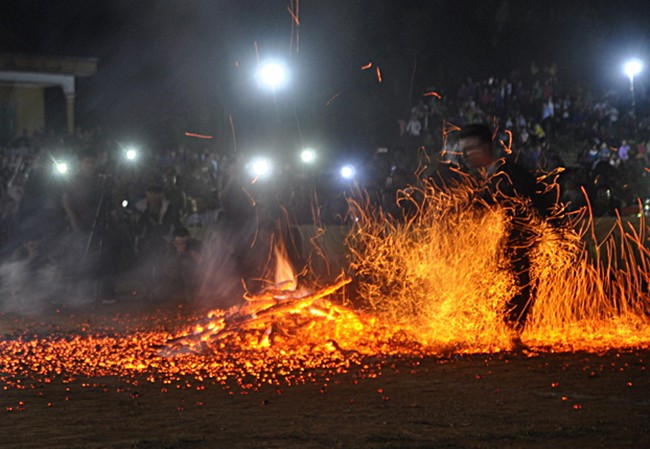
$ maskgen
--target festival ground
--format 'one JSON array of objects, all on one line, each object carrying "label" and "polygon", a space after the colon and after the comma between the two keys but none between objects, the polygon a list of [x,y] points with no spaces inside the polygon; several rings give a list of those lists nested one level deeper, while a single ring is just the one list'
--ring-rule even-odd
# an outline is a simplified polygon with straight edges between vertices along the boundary
[{"label": "festival ground", "polygon": [[[88,378],[80,377],[64,382],[61,375],[46,383],[24,378],[21,383],[3,387],[0,398],[0,439],[2,448],[274,448],[369,447],[376,448],[496,448],[517,447],[556,448],[595,447],[650,448],[650,380],[647,369],[650,351],[610,351],[604,354],[578,353],[510,353],[417,359],[368,359],[371,370],[335,375],[316,371],[310,383],[293,386],[267,386],[257,390],[243,390],[234,384],[228,389],[207,379],[199,383],[194,377],[168,384],[147,381],[144,376],[127,379],[115,377]],[[139,327],[159,324],[161,315],[175,309],[174,320],[181,320],[190,311],[175,304],[157,304],[158,311],[152,312],[152,304],[133,303],[125,305],[105,305],[73,310],[61,309],[38,319],[5,315],[0,318],[0,333],[6,337],[25,332],[42,335],[51,332],[72,336],[98,329],[122,332],[137,322]]]}]

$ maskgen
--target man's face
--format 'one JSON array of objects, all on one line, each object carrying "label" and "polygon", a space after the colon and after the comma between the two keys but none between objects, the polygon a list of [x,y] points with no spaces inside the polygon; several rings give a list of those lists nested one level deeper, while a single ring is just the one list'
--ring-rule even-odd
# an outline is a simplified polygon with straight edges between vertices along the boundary
[{"label": "man's face", "polygon": [[469,168],[475,169],[487,166],[492,162],[491,151],[491,143],[483,142],[477,137],[471,136],[459,140],[459,147],[462,152],[465,161]]},{"label": "man's face", "polygon": [[176,183],[176,176],[171,174],[166,174],[163,176],[163,180],[166,186],[171,187],[175,185]]},{"label": "man's face", "polygon": [[174,245],[176,249],[177,254],[185,254],[187,251],[187,243],[190,238],[191,237],[186,237],[176,236],[174,239]]}]

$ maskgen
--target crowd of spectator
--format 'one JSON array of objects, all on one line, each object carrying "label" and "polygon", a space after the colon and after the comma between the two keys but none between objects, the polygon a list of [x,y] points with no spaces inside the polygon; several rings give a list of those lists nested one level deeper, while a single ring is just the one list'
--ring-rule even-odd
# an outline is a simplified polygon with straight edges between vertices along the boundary
[{"label": "crowd of spectator", "polygon": [[567,169],[560,178],[563,198],[572,210],[585,205],[588,197],[593,202],[604,195],[611,199],[611,208],[597,207],[594,213],[603,215],[635,209],[639,201],[650,197],[647,169],[650,146],[650,117],[644,96],[637,97],[637,106],[633,109],[629,92],[610,89],[597,93],[583,87],[568,86],[562,83],[555,63],[541,68],[533,62],[526,70],[513,71],[509,77],[478,80],[467,79],[454,94],[444,94],[431,88],[412,106],[408,120],[400,121],[401,144],[406,148],[423,146],[435,153],[440,148],[445,150],[444,158],[449,162],[463,164],[455,150],[453,137],[448,139],[447,130],[475,122],[490,123],[498,132],[497,138],[503,142],[504,154],[533,172],[550,172],[560,167]]},{"label": "crowd of spectator", "polygon": [[188,137],[177,147],[135,149],[114,139],[100,128],[86,130],[80,129],[73,135],[28,133],[1,146],[0,187],[2,211],[0,226],[0,286],[6,293],[0,303],[36,298],[41,302],[88,300],[111,302],[123,295],[125,285],[145,299],[206,296],[211,305],[228,305],[242,297],[242,279],[247,279],[249,289],[260,288],[259,277],[268,269],[272,242],[294,224],[343,224],[346,220],[347,204],[346,197],[355,182],[344,180],[319,166],[298,168],[278,157],[271,180],[251,173],[249,155],[221,150],[211,140]]},{"label": "crowd of spectator", "polygon": [[[250,261],[252,236],[256,231],[250,222],[256,218],[251,198],[247,198],[241,187],[247,181],[240,176],[241,162],[236,158],[218,153],[208,144],[189,141],[179,148],[140,150],[125,158],[127,149],[97,128],[70,135],[34,133],[5,144],[1,149],[0,181],[2,212],[0,227],[1,286],[6,294],[0,303],[36,297],[40,300],[73,301],[90,299],[112,303],[118,295],[115,288],[127,275],[143,297],[154,299],[160,296],[195,296],[206,281],[199,268],[208,262],[204,242],[210,240],[211,248],[218,244],[222,259],[231,257],[228,263],[243,265],[232,270],[242,272],[259,270],[259,266]],[[240,275],[236,278],[219,281],[240,284]],[[220,241],[216,242],[214,236],[219,226]],[[252,259],[259,263],[261,256]]]},{"label": "crowd of spectator", "polygon": [[[116,290],[126,278],[137,281],[138,294],[147,299],[175,296],[190,298],[208,292],[213,305],[219,291],[232,302],[241,296],[241,278],[260,276],[269,260],[269,245],[281,230],[279,224],[345,224],[348,196],[360,188],[395,217],[401,213],[395,201],[397,191],[449,164],[463,165],[451,132],[455,128],[475,121],[494,124],[505,155],[534,172],[549,172],[561,167],[566,168],[560,178],[562,200],[571,211],[586,205],[588,199],[595,215],[611,215],[637,209],[638,203],[650,197],[647,183],[650,117],[632,112],[614,91],[596,95],[586,90],[568,91],[558,81],[557,68],[553,65],[540,69],[534,65],[528,70],[503,79],[466,80],[453,96],[430,89],[411,109],[409,119],[400,123],[401,146],[393,148],[378,148],[358,167],[359,177],[345,182],[322,167],[298,168],[287,162],[279,164],[273,181],[255,180],[247,173],[245,155],[221,150],[210,140],[188,138],[176,148],[145,148],[125,159],[126,147],[99,128],[78,131],[73,135],[38,132],[2,144],[0,151],[0,283],[5,293],[0,303],[35,296],[46,301],[79,297],[111,302],[118,296]],[[67,162],[67,171],[61,169],[60,163]]]}]

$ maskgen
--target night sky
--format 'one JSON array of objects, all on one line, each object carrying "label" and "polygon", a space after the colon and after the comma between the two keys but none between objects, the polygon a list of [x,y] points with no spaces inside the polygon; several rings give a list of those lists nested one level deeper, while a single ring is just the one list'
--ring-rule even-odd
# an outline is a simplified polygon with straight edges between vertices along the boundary
[{"label": "night sky", "polygon": [[[170,134],[188,131],[224,136],[229,133],[229,116],[233,117],[241,147],[257,145],[269,129],[282,129],[287,136],[300,134],[301,140],[323,141],[342,150],[388,144],[396,131],[396,118],[407,116],[410,105],[428,87],[451,93],[467,77],[505,76],[515,69],[526,69],[532,60],[542,65],[557,61],[560,77],[567,82],[597,88],[626,86],[620,67],[625,57],[633,54],[647,60],[650,55],[650,2],[639,0],[619,2],[593,0],[535,1],[494,0],[464,1],[300,0],[299,40],[289,12],[290,0],[243,0],[226,2],[217,0],[95,0],[73,1],[4,0],[0,22],[0,52],[95,57],[99,59],[98,75],[78,82],[77,122],[83,126],[101,124],[114,132],[162,141]],[[258,89],[252,77],[256,63],[255,42],[260,58],[275,56],[284,58],[291,67],[291,85],[274,95]],[[370,62],[381,69],[383,82],[379,84],[375,71],[360,68]]]}]

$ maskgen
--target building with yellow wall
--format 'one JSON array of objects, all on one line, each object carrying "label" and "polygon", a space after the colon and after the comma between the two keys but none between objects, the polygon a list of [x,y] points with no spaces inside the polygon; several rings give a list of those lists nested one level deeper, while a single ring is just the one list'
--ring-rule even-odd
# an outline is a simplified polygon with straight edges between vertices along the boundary
[{"label": "building with yellow wall", "polygon": [[16,55],[12,54],[0,54],[0,139],[12,139],[21,135],[25,129],[30,134],[45,127],[45,89],[51,87],[60,87],[64,93],[66,113],[66,120],[68,132],[74,132],[75,124],[75,100],[76,96],[75,81],[76,77],[85,77],[94,75],[97,70],[97,60],[93,58],[80,58]]}]

